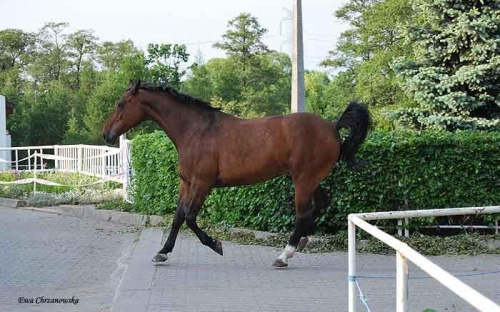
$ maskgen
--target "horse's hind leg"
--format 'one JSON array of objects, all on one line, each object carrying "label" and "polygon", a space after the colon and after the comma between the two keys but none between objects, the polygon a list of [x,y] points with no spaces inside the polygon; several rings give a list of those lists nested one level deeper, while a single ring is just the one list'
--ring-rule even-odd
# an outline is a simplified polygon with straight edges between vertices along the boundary
[{"label": "horse's hind leg", "polygon": [[[316,219],[320,216],[324,209],[329,204],[330,200],[327,194],[324,189],[320,185],[314,190],[313,199],[314,203],[313,212],[313,218],[316,223]],[[303,237],[300,240],[297,248],[300,249],[304,248],[307,244],[309,240],[308,235],[314,234],[315,227],[316,227],[314,222],[313,226],[307,234]]]},{"label": "horse's hind leg", "polygon": [[273,264],[276,267],[286,267],[288,258],[292,258],[298,246],[300,239],[310,233],[314,228],[314,220],[313,211],[311,203],[312,194],[314,189],[310,190],[310,188],[304,187],[299,184],[295,183],[295,203],[297,212],[296,219],[296,227],[290,238],[288,243],[281,255],[277,258]]},{"label": "horse's hind leg", "polygon": [[196,235],[199,239],[202,244],[209,247],[216,252],[221,255],[223,255],[223,251],[221,242],[212,238],[198,226],[196,219],[199,212],[204,202],[206,197],[210,191],[210,188],[206,187],[193,187],[192,185],[190,193],[190,199],[189,203],[185,206],[186,222],[188,226]]}]

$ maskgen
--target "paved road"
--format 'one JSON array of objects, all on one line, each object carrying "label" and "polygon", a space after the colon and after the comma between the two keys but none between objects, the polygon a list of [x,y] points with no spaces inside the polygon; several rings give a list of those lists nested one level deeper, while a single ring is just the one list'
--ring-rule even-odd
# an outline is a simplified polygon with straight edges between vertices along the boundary
[{"label": "paved road", "polygon": [[[138,233],[131,232],[129,228],[115,224],[17,209],[0,208],[0,311],[4,312],[30,311],[110,311],[127,259],[127,255],[131,255],[134,241],[138,237]],[[42,296],[49,298],[79,298],[78,304],[45,303],[41,304],[18,303],[19,297],[35,299]]]},{"label": "paved road", "polygon": [[[288,269],[275,269],[270,265],[281,250],[259,246],[244,246],[224,241],[224,256],[222,257],[200,244],[194,236],[181,235],[171,257],[165,265],[147,266],[157,247],[133,256],[141,270],[127,272],[129,280],[135,280],[134,275],[138,277],[151,274],[151,280],[149,284],[145,282],[140,287],[131,287],[134,291],[121,293],[125,297],[134,294],[142,297],[137,291],[143,291],[143,307],[136,306],[127,309],[130,305],[121,306],[115,311],[142,311],[155,312],[180,311],[347,311],[347,254],[342,252],[321,254],[297,254],[290,262]],[[438,311],[474,311],[474,309],[438,283],[432,279],[410,280],[410,311],[422,311],[427,308],[432,308]],[[371,311],[395,311],[395,279],[362,279],[359,283],[369,300]],[[432,257],[431,259],[454,274],[471,273],[481,271],[499,270],[500,266],[500,256],[490,255],[484,255],[475,257]],[[358,262],[359,274],[395,275],[395,256],[359,255]],[[467,283],[500,304],[500,273],[464,279]],[[411,266],[409,271],[416,276],[424,274],[415,267]],[[358,302],[358,312],[367,310]]]},{"label": "paved road", "polygon": [[[150,260],[161,244],[163,234],[161,229],[145,229],[138,240],[138,234],[128,232],[126,227],[104,222],[99,222],[38,212],[0,208],[0,312],[35,311],[109,311],[154,312],[175,311],[347,311],[347,289],[346,285],[347,253],[307,254],[298,253],[291,261],[288,269],[275,269],[270,265],[281,250],[259,246],[246,246],[224,242],[224,257],[220,256],[199,243],[195,237],[181,234],[171,257],[165,265],[153,265]],[[471,307],[432,279],[410,280],[410,311],[421,311],[426,308],[433,308],[439,311],[475,311]],[[496,270],[500,269],[500,255],[483,255],[475,257],[436,257],[430,258],[454,274]],[[391,279],[362,279],[360,284],[367,297],[372,311],[394,311],[395,280]],[[359,255],[358,262],[359,274],[395,275],[395,256]],[[463,279],[469,284],[500,304],[500,274]],[[20,296],[27,298],[45,297],[50,298],[79,297],[79,304],[19,304],[17,300]],[[410,272],[418,276],[422,273],[412,266]],[[366,310],[358,302],[358,312]]]}]

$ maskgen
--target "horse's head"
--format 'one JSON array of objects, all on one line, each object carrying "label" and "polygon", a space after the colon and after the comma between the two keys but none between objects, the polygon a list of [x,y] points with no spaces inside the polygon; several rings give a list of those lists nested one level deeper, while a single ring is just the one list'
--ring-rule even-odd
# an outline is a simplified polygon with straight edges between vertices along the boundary
[{"label": "horse's head", "polygon": [[103,130],[103,138],[106,143],[113,144],[120,135],[126,132],[131,128],[137,125],[147,117],[144,105],[139,101],[138,97],[140,86],[140,81],[131,81],[127,89],[116,104],[115,108],[104,125]]}]

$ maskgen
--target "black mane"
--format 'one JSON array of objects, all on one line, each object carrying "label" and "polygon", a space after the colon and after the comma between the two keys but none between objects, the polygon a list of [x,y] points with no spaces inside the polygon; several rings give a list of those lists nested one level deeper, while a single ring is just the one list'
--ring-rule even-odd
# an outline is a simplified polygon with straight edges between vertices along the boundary
[{"label": "black mane", "polygon": [[169,94],[175,98],[180,102],[186,104],[193,104],[198,106],[198,107],[210,110],[220,111],[220,108],[212,107],[210,103],[186,94],[180,92],[176,90],[170,86],[164,84],[160,85],[155,85],[147,82],[139,84],[139,89],[151,91],[155,91]]}]

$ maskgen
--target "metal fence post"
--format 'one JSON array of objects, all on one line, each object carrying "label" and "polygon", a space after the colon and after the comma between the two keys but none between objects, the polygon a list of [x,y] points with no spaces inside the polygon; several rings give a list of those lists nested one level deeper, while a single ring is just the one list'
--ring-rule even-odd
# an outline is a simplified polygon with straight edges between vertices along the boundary
[{"label": "metal fence post", "polygon": [[348,301],[348,312],[355,312],[356,308],[355,305],[356,277],[356,263],[355,259],[356,253],[356,227],[349,217],[348,220]]},{"label": "metal fence post", "polygon": [[396,312],[408,312],[408,263],[406,258],[397,250],[396,257],[396,269],[397,273],[396,282],[396,287],[397,291],[396,298],[397,302],[396,303]]}]

